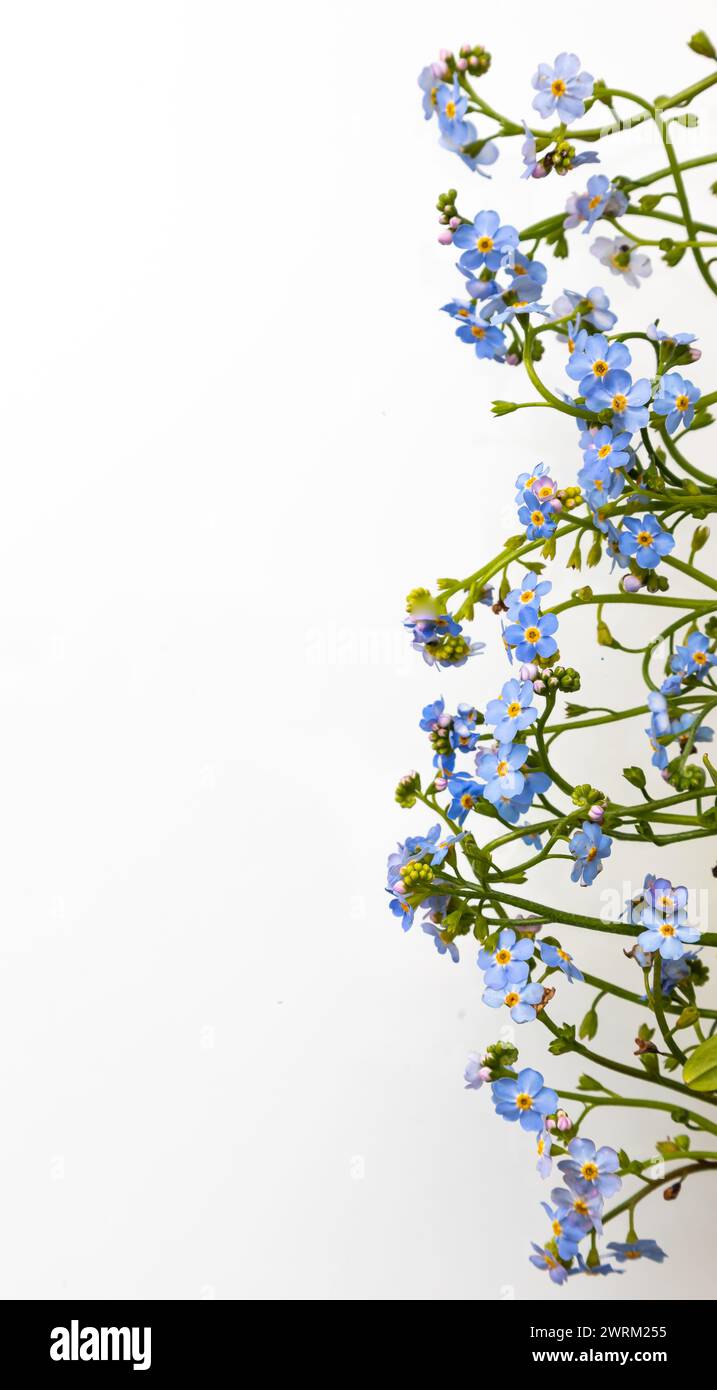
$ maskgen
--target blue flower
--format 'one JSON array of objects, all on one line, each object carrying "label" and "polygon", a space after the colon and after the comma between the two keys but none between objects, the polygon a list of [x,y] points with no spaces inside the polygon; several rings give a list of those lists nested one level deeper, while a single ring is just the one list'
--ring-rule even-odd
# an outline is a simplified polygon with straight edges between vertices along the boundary
[{"label": "blue flower", "polygon": [[543,997],[543,986],[536,983],[530,983],[526,981],[513,983],[505,992],[489,988],[484,991],[483,1002],[490,1007],[496,1008],[504,1005],[510,1009],[510,1014],[513,1021],[519,1024],[536,1020],[536,1005],[540,1003]]},{"label": "blue flower", "polygon": [[593,431],[587,430],[582,433],[580,439],[580,446],[583,451],[586,464],[595,461],[605,462],[611,468],[627,467],[631,460],[629,445],[631,436],[628,431],[615,431],[609,426],[605,425]]},{"label": "blue flower", "polygon": [[538,157],[536,137],[531,132],[525,121],[522,121],[525,139],[521,147],[521,154],[525,168],[521,176],[524,180],[529,177],[543,177],[548,172]]},{"label": "blue flower", "polygon": [[469,814],[483,795],[483,788],[468,773],[462,772],[451,776],[448,782],[448,790],[452,798],[448,815],[462,825]]},{"label": "blue flower", "polygon": [[521,505],[524,500],[524,495],[526,491],[531,491],[538,480],[544,477],[548,474],[548,468],[546,464],[541,462],[536,467],[532,473],[525,472],[520,474],[515,482],[516,492],[515,500],[517,505]]},{"label": "blue flower", "polygon": [[702,679],[711,666],[717,663],[717,656],[709,650],[710,640],[702,633],[695,631],[690,634],[686,643],[677,647],[670,663],[672,671],[689,676],[696,675]]},{"label": "blue flower", "polygon": [[467,95],[462,92],[459,86],[457,77],[455,77],[452,86],[444,83],[440,85],[437,94],[438,118],[441,134],[461,143],[467,143],[470,133],[466,128],[465,116],[467,111],[468,101]]},{"label": "blue flower", "polygon": [[617,323],[617,315],[609,309],[609,298],[602,288],[595,286],[588,290],[585,296],[571,290],[564,290],[563,295],[553,302],[553,310],[558,318],[564,318],[574,312],[579,315],[581,322],[590,324],[601,332],[609,332]]},{"label": "blue flower", "polygon": [[643,569],[653,569],[660,563],[661,559],[673,549],[675,544],[674,536],[662,528],[654,514],[647,514],[642,518],[635,516],[624,516],[619,549],[627,556],[635,557],[638,566]]},{"label": "blue flower", "polygon": [[651,263],[647,255],[637,250],[635,243],[621,235],[613,239],[605,236],[598,236],[589,250],[615,275],[621,275],[627,284],[639,289],[640,278],[647,278],[652,272]]},{"label": "blue flower", "polygon": [[462,752],[470,752],[474,750],[479,738],[478,731],[478,711],[472,706],[463,703],[458,705],[450,736],[453,747]]},{"label": "blue flower", "polygon": [[441,311],[447,313],[451,317],[466,321],[474,318],[474,306],[472,300],[456,299],[452,299],[441,307]]},{"label": "blue flower", "polygon": [[[518,733],[524,730],[537,719],[537,709],[533,704],[534,693],[531,682],[512,679],[504,684],[500,697],[489,702],[486,709],[485,719],[488,724],[494,726],[496,739],[502,744],[510,743]],[[544,591],[551,588],[550,583],[537,586]],[[537,589],[531,589],[533,597],[537,597]]]},{"label": "blue flower", "polygon": [[571,872],[572,882],[579,882],[583,886],[589,886],[602,869],[602,860],[610,856],[612,845],[612,838],[603,834],[599,824],[585,820],[581,830],[574,833],[569,843],[569,849],[576,861]]},{"label": "blue flower", "polygon": [[426,837],[416,837],[417,849],[420,856],[431,856],[428,862],[434,867],[438,866],[443,863],[451,847],[463,839],[465,835],[447,836],[442,831],[441,824],[436,824],[428,833]]},{"label": "blue flower", "polygon": [[578,198],[577,205],[580,221],[585,221],[584,235],[588,233],[598,219],[605,215],[622,216],[628,205],[628,199],[620,190],[616,189],[605,175],[595,175],[588,180],[587,192]]},{"label": "blue flower", "polygon": [[544,1179],[551,1175],[552,1164],[551,1152],[552,1142],[551,1133],[547,1129],[542,1129],[537,1138],[536,1145],[538,1160],[536,1166],[539,1175]]},{"label": "blue flower", "polygon": [[464,251],[459,264],[462,269],[473,270],[485,265],[492,270],[497,270],[504,264],[508,250],[518,246],[519,236],[517,229],[510,225],[501,225],[498,213],[490,210],[480,212],[472,224],[463,224],[456,229],[453,240],[455,246]]},{"label": "blue flower", "polygon": [[[442,133],[439,143],[444,148],[458,155],[462,162],[472,171],[485,178],[491,177],[485,172],[483,166],[491,166],[499,157],[498,146],[492,141],[485,141],[478,144],[478,135],[476,128],[470,121],[465,121],[459,133],[453,135],[447,132]],[[472,148],[478,145],[477,149]]]},{"label": "blue flower", "polygon": [[498,1115],[511,1122],[519,1121],[523,1130],[537,1132],[543,1128],[542,1116],[554,1113],[558,1106],[558,1097],[556,1091],[544,1086],[542,1074],[530,1068],[525,1068],[519,1072],[517,1078],[504,1078],[492,1083],[492,1097]]},{"label": "blue flower", "polygon": [[525,762],[528,754],[528,747],[524,744],[505,743],[498,746],[497,753],[487,753],[480,759],[480,775],[486,779],[483,797],[493,805],[503,799],[512,800],[522,794],[525,784],[525,778],[520,770]]},{"label": "blue flower", "polygon": [[429,65],[423,68],[418,78],[418,84],[423,93],[422,103],[425,119],[430,119],[438,109],[438,96],[440,88],[443,85],[440,78],[436,74],[433,65]]},{"label": "blue flower", "polygon": [[654,1239],[635,1240],[626,1242],[609,1242],[607,1248],[613,1252],[613,1257],[620,1263],[637,1259],[644,1258],[657,1263],[661,1263],[668,1257]]},{"label": "blue flower", "polygon": [[[509,591],[504,601],[509,616],[517,619],[519,609],[526,606],[539,608],[540,602],[552,589],[551,581],[540,581],[536,571],[530,571],[524,575],[519,587]],[[503,697],[505,699],[505,687]]]},{"label": "blue flower", "polygon": [[578,1245],[589,1229],[576,1213],[570,1213],[566,1216],[556,1208],[552,1208],[545,1202],[540,1203],[551,1221],[553,1238],[556,1242],[558,1255],[563,1260],[572,1260],[578,1252]]},{"label": "blue flower", "polygon": [[449,728],[451,724],[451,717],[445,714],[445,703],[442,696],[422,709],[422,717],[418,726],[425,731],[432,732],[441,727]]},{"label": "blue flower", "polygon": [[662,377],[658,389],[658,393],[653,402],[653,409],[656,414],[666,416],[665,422],[668,433],[672,433],[681,425],[687,430],[694,419],[695,405],[701,395],[699,388],[676,372],[671,372]]},{"label": "blue flower", "polygon": [[499,289],[497,294],[486,302],[481,310],[481,317],[496,324],[508,323],[518,314],[537,312],[547,316],[547,307],[539,302],[542,286],[530,279],[519,278],[511,281],[510,285],[503,289]]},{"label": "blue flower", "polygon": [[699,940],[700,930],[687,926],[687,912],[688,890],[683,886],[674,887],[668,879],[658,878],[653,880],[645,887],[641,902],[641,923],[646,928],[637,939],[642,951],[657,952],[666,960],[677,960],[685,954],[684,944],[692,944]]},{"label": "blue flower", "polygon": [[606,461],[594,458],[578,471],[577,480],[591,509],[597,509],[614,500],[622,493],[625,483],[624,477],[618,472],[612,471]]},{"label": "blue flower", "polygon": [[668,995],[678,986],[690,977],[690,961],[697,959],[698,952],[687,952],[676,960],[661,958],[661,987],[664,994]]},{"label": "blue flower", "polygon": [[523,504],[518,511],[518,518],[526,527],[527,540],[546,539],[552,536],[557,524],[555,514],[551,511],[544,508],[539,504],[534,492],[526,490],[523,495]]},{"label": "blue flower", "polygon": [[593,1141],[585,1138],[575,1138],[567,1145],[570,1158],[559,1161],[558,1168],[566,1175],[581,1179],[605,1198],[614,1195],[622,1186],[621,1180],[617,1175],[620,1164],[617,1152],[606,1145],[598,1149]]},{"label": "blue flower", "polygon": [[456,331],[456,336],[462,341],[474,347],[476,356],[480,359],[504,357],[507,345],[505,337],[499,328],[488,324],[473,316],[469,322],[461,325]]},{"label": "blue flower", "polygon": [[422,930],[427,934],[432,937],[436,949],[440,955],[448,954],[454,963],[458,963],[459,959],[459,954],[458,949],[454,941],[445,939],[439,927],[430,921],[424,921],[422,924]]},{"label": "blue flower", "polygon": [[687,346],[697,340],[697,335],[686,333],[671,334],[658,327],[657,321],[647,327],[646,332],[648,338],[665,345],[669,347],[676,346]]},{"label": "blue flower", "polygon": [[538,947],[543,962],[547,967],[560,969],[567,977],[570,984],[574,980],[582,982],[584,977],[580,970],[573,964],[573,958],[561,948],[546,942],[538,942]]},{"label": "blue flower", "polygon": [[612,558],[611,573],[614,569],[616,564],[622,569],[628,568],[629,562],[628,556],[624,555],[620,547],[621,534],[610,520],[606,519],[603,528],[606,540],[606,554]]},{"label": "blue flower", "polygon": [[579,393],[587,398],[596,385],[600,385],[611,370],[626,368],[631,362],[631,355],[628,348],[621,342],[609,343],[607,338],[601,334],[593,334],[583,341],[581,348],[577,347],[570,357],[566,369],[568,376],[579,382]]},{"label": "blue flower", "polygon": [[541,63],[532,79],[532,85],[538,92],[531,105],[545,118],[556,112],[560,121],[567,125],[584,114],[586,100],[592,95],[594,80],[590,74],[580,70],[580,60],[576,55],[564,52],[557,56],[553,65]]},{"label": "blue flower", "polygon": [[570,1172],[564,1175],[565,1187],[552,1189],[551,1200],[558,1211],[560,1218],[565,1222],[569,1217],[572,1224],[582,1226],[585,1234],[592,1228],[601,1233],[601,1215],[604,1201],[596,1187]]},{"label": "blue flower", "polygon": [[649,419],[649,411],[647,407],[651,394],[651,385],[648,379],[640,379],[634,384],[629,373],[622,369],[613,369],[600,381],[596,381],[586,396],[586,407],[595,413],[610,409],[614,415],[613,428],[632,433],[647,426]]},{"label": "blue flower", "polygon": [[519,610],[517,622],[508,626],[505,632],[505,638],[509,645],[515,648],[517,658],[524,662],[533,662],[537,656],[545,658],[552,656],[558,649],[556,641],[552,634],[558,629],[558,618],[551,611],[541,616],[534,607],[526,607]]},{"label": "blue flower", "polygon": [[531,938],[527,937],[518,940],[514,931],[509,928],[503,928],[499,934],[497,947],[494,952],[484,949],[480,951],[478,958],[479,967],[485,972],[485,985],[493,989],[506,990],[514,984],[524,982],[528,975],[528,962],[533,956],[534,944]]},{"label": "blue flower", "polygon": [[544,1248],[531,1241],[532,1248],[535,1253],[529,1256],[530,1262],[539,1269],[547,1271],[552,1282],[559,1286],[563,1284],[575,1271],[567,1269],[554,1255],[548,1247]]}]

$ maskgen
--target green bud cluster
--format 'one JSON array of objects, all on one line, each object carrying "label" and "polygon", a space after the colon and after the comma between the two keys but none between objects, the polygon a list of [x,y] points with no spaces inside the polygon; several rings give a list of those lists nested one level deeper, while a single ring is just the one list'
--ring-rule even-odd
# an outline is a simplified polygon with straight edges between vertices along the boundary
[{"label": "green bud cluster", "polygon": [[404,808],[409,808],[416,804],[416,794],[420,789],[420,777],[417,772],[413,771],[404,776],[400,779],[395,792],[395,799],[398,804]]},{"label": "green bud cluster", "polygon": [[432,867],[426,863],[414,861],[405,865],[401,871],[401,877],[407,893],[431,883],[434,876]]},{"label": "green bud cluster", "polygon": [[559,489],[556,494],[557,498],[562,502],[564,509],[569,511],[580,505],[583,499],[582,494],[582,488],[578,485],[573,485],[566,488]]},{"label": "green bud cluster", "polygon": [[575,805],[579,807],[589,807],[596,804],[605,802],[605,794],[601,791],[592,787],[589,783],[577,785],[574,789],[572,795],[572,800]]},{"label": "green bud cluster", "polygon": [[544,695],[558,691],[566,693],[574,693],[580,689],[581,681],[578,671],[574,668],[559,665],[545,667],[538,681],[534,683],[535,694]]},{"label": "green bud cluster", "polygon": [[461,662],[467,657],[470,650],[470,643],[461,635],[445,637],[441,642],[433,644],[427,644],[427,647],[441,663],[453,665]]},{"label": "green bud cluster", "polygon": [[441,215],[440,221],[447,223],[453,218],[458,216],[456,201],[458,194],[456,188],[450,188],[446,194],[439,194],[436,205],[437,209]]}]

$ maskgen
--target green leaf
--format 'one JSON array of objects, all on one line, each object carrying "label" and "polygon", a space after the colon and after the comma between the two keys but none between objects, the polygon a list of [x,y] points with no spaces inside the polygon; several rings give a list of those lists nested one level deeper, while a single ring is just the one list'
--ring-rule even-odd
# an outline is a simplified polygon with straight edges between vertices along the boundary
[{"label": "green leaf", "polygon": [[580,1090],[591,1091],[599,1091],[604,1089],[602,1084],[588,1074],[583,1074],[579,1077],[577,1085]]},{"label": "green leaf", "polygon": [[705,1092],[717,1090],[717,1035],[703,1042],[692,1054],[683,1068],[683,1080],[691,1089],[701,1092]]},{"label": "green leaf", "polygon": [[632,785],[639,789],[644,789],[646,785],[646,775],[642,768],[636,766],[632,766],[623,769],[623,777]]}]

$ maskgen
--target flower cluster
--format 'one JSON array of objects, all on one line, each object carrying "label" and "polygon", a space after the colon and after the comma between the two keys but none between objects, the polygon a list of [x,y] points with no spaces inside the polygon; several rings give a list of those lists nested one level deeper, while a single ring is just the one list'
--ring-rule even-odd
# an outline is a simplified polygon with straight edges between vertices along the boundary
[{"label": "flower cluster", "polygon": [[[716,1011],[702,1008],[698,992],[709,980],[708,951],[717,941],[689,913],[696,899],[667,876],[673,843],[717,834],[717,770],[709,760],[710,714],[717,706],[717,603],[714,578],[695,561],[710,537],[705,518],[717,509],[717,478],[689,457],[695,432],[710,427],[717,391],[703,393],[690,377],[702,356],[692,333],[616,314],[604,284],[548,292],[547,253],[564,260],[578,231],[603,270],[635,290],[654,269],[645,248],[657,249],[669,270],[691,255],[704,284],[717,295],[708,225],[694,222],[675,152],[668,167],[634,180],[607,170],[576,181],[557,210],[522,230],[492,207],[464,213],[455,187],[439,196],[440,243],[455,249],[460,287],[442,308],[486,372],[523,366],[532,399],[494,401],[496,417],[539,407],[569,429],[567,462],[559,470],[530,456],[514,483],[519,531],[469,576],[410,592],[405,626],[426,664],[447,672],[486,648],[465,630],[474,620],[492,629],[508,660],[505,681],[463,691],[463,704],[432,692],[418,722],[432,753],[429,781],[407,772],[394,793],[402,809],[420,804],[430,818],[426,835],[408,837],[387,861],[390,910],[407,931],[418,914],[439,955],[477,962],[483,1007],[500,1012],[503,1040],[469,1056],[464,1075],[466,1090],[490,1089],[497,1116],[535,1136],[539,1177],[560,1176],[543,1207],[551,1227],[528,1259],[557,1286],[576,1276],[620,1274],[632,1260],[665,1260],[656,1241],[636,1234],[636,1208],[656,1189],[673,1201],[706,1147],[691,1136],[714,1128],[698,1108],[701,1095],[717,1098]],[[524,95],[546,130],[524,111],[514,121],[483,100],[475,85],[491,66],[484,48],[466,45],[457,54],[445,49],[419,76],[426,118],[436,120],[440,142],[472,172],[487,174],[502,142],[518,137],[522,155],[513,176],[539,180],[599,161],[595,146],[625,124],[615,105],[631,95],[594,79],[572,52],[538,65]],[[683,1131],[657,1142],[657,1157],[636,1157],[585,1136],[612,1105],[640,1104],[616,1089],[624,1079],[660,1088],[660,1108]],[[600,648],[639,657],[643,694],[623,700],[619,675],[593,706],[572,702],[584,680],[560,653],[574,650],[576,612],[583,627],[592,619]],[[540,1072],[521,1065],[513,1034],[527,1025],[546,1037],[552,1057],[576,1053],[601,1070],[599,1079],[584,1073],[570,1090],[547,1087]],[[635,841],[650,844],[656,867],[614,922],[596,905],[594,885],[607,864],[627,873]],[[605,792],[586,781],[577,757],[560,762],[564,738],[580,728],[604,742]],[[612,1056],[595,1050],[606,1001],[640,1010],[633,1051],[616,1029]],[[606,580],[557,597],[544,571],[564,547],[569,571],[604,567]],[[636,97],[631,122],[653,121],[663,135],[664,110],[686,107],[717,75],[656,104]],[[635,719],[638,766],[610,769],[611,725]],[[594,931],[605,963],[591,976],[583,952],[566,949],[578,931]],[[543,901],[552,880],[582,888],[579,911]],[[661,626],[640,646],[619,619],[637,609]],[[560,1004],[589,990],[590,996],[580,1025],[561,1021]],[[628,958],[640,982],[636,991],[613,979]],[[626,1217],[625,1240],[604,1241],[604,1227]],[[631,1178],[642,1181],[634,1195],[612,1207],[612,1199]],[[677,1164],[675,1182],[652,1171],[656,1163]],[[671,588],[684,574],[690,581],[689,595],[674,597]],[[524,887],[540,865],[544,890]],[[600,103],[610,112],[596,125],[588,113]],[[689,170],[715,157],[690,159]]]}]

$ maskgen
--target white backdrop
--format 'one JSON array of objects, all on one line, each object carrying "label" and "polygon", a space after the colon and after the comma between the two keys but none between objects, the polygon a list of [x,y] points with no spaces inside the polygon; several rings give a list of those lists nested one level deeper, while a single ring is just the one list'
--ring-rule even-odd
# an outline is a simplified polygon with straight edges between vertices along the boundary
[{"label": "white backdrop", "polygon": [[[456,184],[464,207],[495,206],[516,225],[557,207],[582,178],[521,183],[518,142],[510,142],[487,185],[438,148],[435,127],[423,123],[415,74],[442,46],[481,41],[495,56],[482,90],[515,116],[529,115],[534,66],[570,46],[597,77],[646,92],[676,90],[709,70],[683,42],[710,17],[696,0],[566,11],[554,1],[486,12],[461,0],[439,11],[427,2],[245,6],[215,0],[30,3],[5,8],[0,25],[3,497],[0,544],[1,829],[0,1064],[3,1296],[480,1299],[585,1296],[581,1286],[557,1294],[527,1262],[529,1241],[544,1232],[531,1141],[494,1118],[488,1095],[463,1092],[464,1056],[496,1035],[469,947],[455,969],[417,929],[404,938],[383,895],[384,858],[396,839],[426,825],[392,803],[398,775],[427,761],[419,708],[438,694],[485,703],[506,674],[489,614],[480,613],[489,652],[465,670],[436,677],[410,651],[401,624],[407,588],[473,569],[514,526],[513,477],[543,456],[566,482],[575,473],[575,436],[543,413],[492,419],[490,398],[526,392],[519,374],[474,361],[437,309],[457,288],[455,253],[437,246],[436,193]],[[710,1184],[701,1178],[673,1206],[654,1200],[640,1231],[666,1245],[671,1262],[591,1284],[592,1297],[708,1298],[716,1294],[713,1258],[699,1248]],[[632,291],[609,283],[614,302],[646,325],[658,312],[667,328],[707,333],[712,310],[689,263]],[[587,703],[639,692],[628,657],[608,656],[576,619],[564,621],[563,655],[592,675]],[[602,881],[620,889],[651,868],[703,888],[713,860],[700,844],[693,853],[615,853]],[[639,720],[583,745],[583,774],[617,795],[621,765],[648,759]],[[604,1113],[593,1136],[641,1152],[675,1126]],[[603,281],[579,232],[568,263],[550,262],[550,295]],[[665,162],[638,131],[603,154],[602,172],[630,172]],[[521,1054],[558,1082],[579,1069],[544,1052],[543,1030],[524,1030]],[[629,1057],[634,1012],[603,1010],[603,1040]],[[609,972],[603,943],[572,941],[584,966]],[[708,149],[715,101],[705,131],[682,133],[680,150]],[[579,1019],[590,996],[562,989],[564,1016]],[[587,911],[567,880],[536,885]],[[715,385],[708,354],[693,375],[706,390]]]}]

